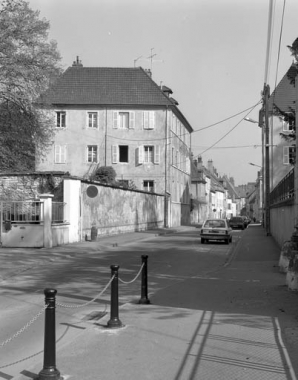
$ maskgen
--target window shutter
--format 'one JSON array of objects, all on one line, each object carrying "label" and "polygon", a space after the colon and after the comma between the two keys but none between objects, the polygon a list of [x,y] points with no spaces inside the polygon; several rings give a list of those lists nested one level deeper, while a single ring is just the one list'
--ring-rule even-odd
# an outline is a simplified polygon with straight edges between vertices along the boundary
[{"label": "window shutter", "polygon": [[65,145],[61,147],[61,163],[66,163],[67,147],[66,145]]},{"label": "window shutter", "polygon": [[157,145],[155,146],[154,147],[154,163],[156,164],[160,164],[160,147],[161,146]]},{"label": "window shutter", "polygon": [[143,128],[145,129],[149,129],[149,115],[148,111],[144,111],[143,114]]},{"label": "window shutter", "polygon": [[129,112],[129,129],[134,129],[135,127],[135,112]]},{"label": "window shutter", "polygon": [[289,148],[290,147],[286,146],[284,147],[283,148],[283,163],[285,164],[289,164]]},{"label": "window shutter", "polygon": [[155,127],[155,113],[154,111],[150,111],[149,114],[149,129],[154,129]]},{"label": "window shutter", "polygon": [[118,145],[112,145],[112,163],[118,163],[119,159],[119,154],[118,154],[119,152]]},{"label": "window shutter", "polygon": [[60,151],[61,147],[59,145],[55,145],[55,153],[54,151],[55,159],[55,163],[59,163],[60,161]]},{"label": "window shutter", "polygon": [[141,146],[137,148],[138,162],[139,166],[141,164],[143,164],[144,158],[144,153],[143,155],[144,150],[143,146]]},{"label": "window shutter", "polygon": [[113,111],[113,128],[117,129],[118,127],[119,129],[119,122],[118,113],[117,111]]}]

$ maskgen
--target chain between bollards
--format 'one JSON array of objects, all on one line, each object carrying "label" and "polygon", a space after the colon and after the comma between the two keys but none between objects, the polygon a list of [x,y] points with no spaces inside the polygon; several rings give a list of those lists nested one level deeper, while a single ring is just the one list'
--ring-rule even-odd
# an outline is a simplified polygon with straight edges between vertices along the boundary
[{"label": "chain between bollards", "polygon": [[148,255],[142,255],[142,268],[141,287],[141,299],[139,300],[139,304],[150,304],[150,300],[148,298],[148,267],[147,263]]},{"label": "chain between bollards", "polygon": [[110,319],[107,324],[108,329],[109,328],[118,328],[123,327],[123,325],[119,318],[119,310],[118,289],[118,272],[119,266],[117,265],[112,265],[110,266],[111,270],[111,276],[113,279],[111,285],[111,302],[110,315]]},{"label": "chain between bollards", "polygon": [[38,376],[37,380],[60,380],[64,379],[60,376],[60,373],[56,367],[56,329],[55,314],[56,302],[55,297],[58,290],[52,289],[44,289],[45,299],[45,303],[47,306],[45,313],[45,324],[44,347],[44,365]]}]

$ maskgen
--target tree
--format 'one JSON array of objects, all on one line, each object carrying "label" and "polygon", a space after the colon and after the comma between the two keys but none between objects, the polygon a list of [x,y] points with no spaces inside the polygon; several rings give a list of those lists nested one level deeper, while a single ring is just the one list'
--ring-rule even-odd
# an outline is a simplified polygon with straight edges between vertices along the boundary
[{"label": "tree", "polygon": [[115,184],[116,173],[113,167],[109,166],[103,166],[96,168],[94,172],[90,177],[90,180],[98,181],[102,183],[109,184]]},{"label": "tree", "polygon": [[34,108],[34,102],[38,97],[61,72],[59,64],[60,58],[56,42],[48,41],[49,21],[39,18],[39,12],[31,9],[25,0],[3,0],[0,5],[0,131],[0,171],[16,171],[30,169],[34,169],[35,157],[42,154],[51,141],[53,132],[53,120],[49,112],[49,105],[44,105],[43,109]]}]

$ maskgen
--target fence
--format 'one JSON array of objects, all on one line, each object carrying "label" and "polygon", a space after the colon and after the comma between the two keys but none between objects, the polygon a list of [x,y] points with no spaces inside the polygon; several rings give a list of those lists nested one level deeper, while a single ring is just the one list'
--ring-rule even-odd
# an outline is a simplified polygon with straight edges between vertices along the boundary
[{"label": "fence", "polygon": [[[138,303],[141,304],[150,304],[148,297],[148,290],[147,263],[148,255],[142,255],[142,264],[136,276],[131,281],[125,281],[119,278],[119,265],[111,265],[111,277],[109,281],[102,291],[95,297],[89,301],[83,304],[73,305],[56,302],[57,289],[44,289],[45,300],[45,304],[33,318],[23,327],[10,337],[1,343],[0,342],[0,347],[4,347],[19,336],[25,331],[45,312],[44,345],[44,365],[37,378],[39,380],[61,380],[60,372],[56,367],[56,331],[55,312],[56,306],[63,308],[80,308],[85,307],[98,299],[111,285],[110,319],[107,323],[106,327],[111,329],[120,328],[124,326],[119,318],[118,283],[119,281],[126,285],[130,284],[136,281],[141,274],[141,297]],[[0,367],[3,368],[18,363],[16,362]]]},{"label": "fence", "polygon": [[270,194],[270,206],[273,206],[279,204],[283,202],[287,202],[293,200],[295,196],[295,188],[294,173],[294,169],[292,169],[278,184],[273,190]]},{"label": "fence", "polygon": [[[0,203],[1,206],[0,213],[2,209],[2,221],[8,221],[14,223],[23,223],[36,224],[41,222],[45,219],[43,218],[44,212],[43,202],[39,201],[5,201]],[[52,223],[64,223],[64,211],[65,203],[61,202],[52,202]]]}]

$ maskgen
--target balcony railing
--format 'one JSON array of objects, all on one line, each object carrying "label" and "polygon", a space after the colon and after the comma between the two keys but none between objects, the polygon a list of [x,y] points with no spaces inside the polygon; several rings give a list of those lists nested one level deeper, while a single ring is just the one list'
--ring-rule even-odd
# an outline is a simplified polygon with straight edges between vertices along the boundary
[{"label": "balcony railing", "polygon": [[270,206],[273,206],[277,204],[291,200],[293,200],[295,196],[295,188],[294,173],[294,169],[292,169],[278,184],[273,190],[270,194]]}]

